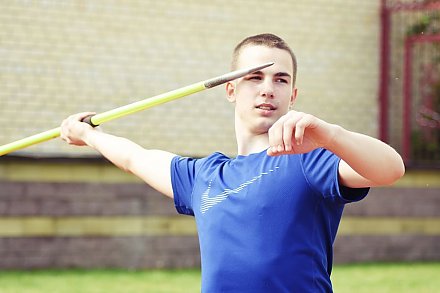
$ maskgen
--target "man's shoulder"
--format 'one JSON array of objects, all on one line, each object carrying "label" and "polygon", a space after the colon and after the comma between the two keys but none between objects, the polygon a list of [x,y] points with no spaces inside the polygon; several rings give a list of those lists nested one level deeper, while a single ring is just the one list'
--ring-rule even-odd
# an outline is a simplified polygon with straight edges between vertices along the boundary
[{"label": "man's shoulder", "polygon": [[192,166],[198,169],[199,168],[213,167],[228,161],[232,159],[220,152],[216,152],[204,157],[188,157],[179,155],[174,158],[176,164]]}]

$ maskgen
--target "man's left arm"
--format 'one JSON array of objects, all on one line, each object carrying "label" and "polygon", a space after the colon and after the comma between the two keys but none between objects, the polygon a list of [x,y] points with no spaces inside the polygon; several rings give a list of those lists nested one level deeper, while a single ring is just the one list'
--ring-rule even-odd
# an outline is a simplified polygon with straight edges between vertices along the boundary
[{"label": "man's left arm", "polygon": [[273,156],[287,154],[306,153],[320,147],[325,148],[341,158],[339,166],[339,179],[341,184],[347,187],[356,188],[389,185],[393,183],[403,176],[405,169],[401,156],[391,147],[385,143],[379,140],[369,136],[347,130],[340,126],[328,123],[312,115],[295,111],[290,111],[276,122],[269,130],[269,145],[268,154]]},{"label": "man's left arm", "polygon": [[342,159],[339,165],[339,179],[341,184],[345,186],[354,188],[380,186],[392,184],[404,175],[405,169],[401,156],[390,146],[377,139],[362,134],[349,131],[339,126],[334,126],[337,128],[335,138],[330,145],[325,147]]}]

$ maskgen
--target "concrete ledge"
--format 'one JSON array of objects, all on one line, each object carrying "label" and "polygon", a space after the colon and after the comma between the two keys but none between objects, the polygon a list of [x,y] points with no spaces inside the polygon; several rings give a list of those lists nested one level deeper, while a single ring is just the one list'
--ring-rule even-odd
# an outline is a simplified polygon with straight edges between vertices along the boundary
[{"label": "concrete ledge", "polygon": [[143,236],[161,236],[165,235],[172,236],[196,236],[197,232],[195,224],[194,218],[181,216],[166,217],[92,217],[16,217],[0,218],[0,237],[70,237],[87,237],[91,236],[100,237]]}]

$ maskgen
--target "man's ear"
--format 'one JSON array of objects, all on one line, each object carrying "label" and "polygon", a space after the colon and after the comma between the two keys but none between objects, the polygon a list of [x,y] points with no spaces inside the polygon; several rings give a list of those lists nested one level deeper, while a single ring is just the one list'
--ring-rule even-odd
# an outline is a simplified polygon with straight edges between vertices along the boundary
[{"label": "man's ear", "polygon": [[290,108],[294,108],[293,107],[296,101],[298,91],[296,87],[293,90],[292,94],[290,98]]},{"label": "man's ear", "polygon": [[232,103],[235,103],[236,100],[235,95],[235,83],[233,82],[227,82],[226,87],[227,100]]}]

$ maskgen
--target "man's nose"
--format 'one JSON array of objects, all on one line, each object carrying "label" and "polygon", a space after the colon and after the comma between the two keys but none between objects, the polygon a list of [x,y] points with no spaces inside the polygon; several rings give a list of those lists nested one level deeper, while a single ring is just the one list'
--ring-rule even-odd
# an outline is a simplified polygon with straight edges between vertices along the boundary
[{"label": "man's nose", "polygon": [[272,81],[266,80],[261,84],[260,95],[267,98],[272,98],[274,97],[274,93]]}]

